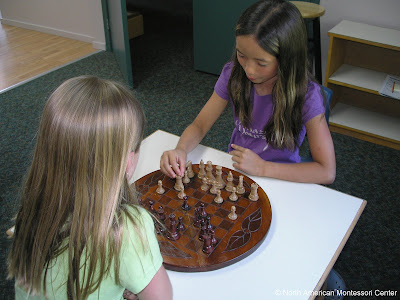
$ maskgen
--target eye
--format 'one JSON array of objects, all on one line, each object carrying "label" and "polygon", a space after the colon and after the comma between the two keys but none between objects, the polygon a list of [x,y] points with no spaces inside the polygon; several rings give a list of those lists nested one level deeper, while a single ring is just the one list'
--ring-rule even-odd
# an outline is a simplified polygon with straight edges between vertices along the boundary
[{"label": "eye", "polygon": [[261,67],[266,67],[268,65],[266,64],[259,63],[257,64]]},{"label": "eye", "polygon": [[241,58],[244,58],[245,56],[237,51],[237,56]]}]

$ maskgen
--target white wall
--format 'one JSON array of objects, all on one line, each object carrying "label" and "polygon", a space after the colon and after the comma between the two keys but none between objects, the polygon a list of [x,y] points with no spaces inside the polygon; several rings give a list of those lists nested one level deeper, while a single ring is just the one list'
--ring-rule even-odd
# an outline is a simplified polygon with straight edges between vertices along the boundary
[{"label": "white wall", "polygon": [[320,19],[321,25],[321,42],[323,78],[324,81],[329,43],[328,31],[338,24],[342,20],[346,20],[363,23],[376,26],[390,28],[400,30],[400,0],[320,0],[320,4],[325,8],[326,12]]},{"label": "white wall", "polygon": [[101,2],[100,0],[0,0],[0,8],[2,16],[2,23],[6,24],[30,29],[92,43],[93,48],[105,50],[105,40]]}]

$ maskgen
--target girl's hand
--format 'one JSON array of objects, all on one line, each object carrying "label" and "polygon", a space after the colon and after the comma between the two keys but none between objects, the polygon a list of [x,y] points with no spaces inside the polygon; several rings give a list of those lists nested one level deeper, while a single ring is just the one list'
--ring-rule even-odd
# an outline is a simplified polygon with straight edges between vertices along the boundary
[{"label": "girl's hand", "polygon": [[234,161],[233,166],[234,167],[245,172],[250,175],[262,176],[262,172],[265,161],[256,154],[256,153],[249,149],[233,144],[231,145],[233,149],[229,154],[233,155],[232,156],[232,160]]},{"label": "girl's hand", "polygon": [[187,153],[184,151],[180,149],[175,149],[173,150],[166,151],[162,154],[160,162],[160,168],[163,173],[168,176],[172,178],[176,178],[177,174],[178,175],[183,177],[184,175]]}]

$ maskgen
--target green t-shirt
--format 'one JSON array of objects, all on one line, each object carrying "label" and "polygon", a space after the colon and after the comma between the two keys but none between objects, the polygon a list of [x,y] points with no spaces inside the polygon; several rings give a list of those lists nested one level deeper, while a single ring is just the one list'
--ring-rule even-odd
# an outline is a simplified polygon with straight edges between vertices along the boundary
[{"label": "green t-shirt", "polygon": [[[143,239],[144,247],[143,248],[141,238],[131,222],[127,221],[124,229],[123,240],[121,245],[120,260],[120,268],[119,273],[121,285],[116,285],[114,277],[114,265],[112,264],[109,274],[104,278],[98,290],[90,295],[88,299],[97,299],[118,300],[123,299],[123,293],[125,288],[136,294],[143,290],[149,283],[161,266],[163,262],[156,236],[154,230],[154,224],[152,219],[145,209],[138,207],[139,215],[132,209],[131,211],[137,221],[138,227],[141,231]],[[66,280],[68,272],[68,257],[67,250],[53,261],[47,273],[46,287],[48,299],[67,299],[66,295]],[[28,296],[26,292],[20,287],[15,285],[16,300],[28,299],[33,300],[45,299],[45,296]],[[81,275],[83,274],[83,269]]]}]

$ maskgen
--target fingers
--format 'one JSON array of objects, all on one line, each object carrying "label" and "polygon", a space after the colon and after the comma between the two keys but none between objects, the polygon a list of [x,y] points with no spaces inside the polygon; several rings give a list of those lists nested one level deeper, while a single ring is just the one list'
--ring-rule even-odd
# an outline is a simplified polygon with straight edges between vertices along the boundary
[{"label": "fingers", "polygon": [[235,144],[231,144],[231,147],[236,150],[240,151],[244,151],[246,148],[239,146]]},{"label": "fingers", "polygon": [[163,153],[160,160],[160,170],[165,174],[171,178],[176,178],[177,175],[182,176],[184,175],[186,159],[186,155],[175,150],[171,150]]}]

